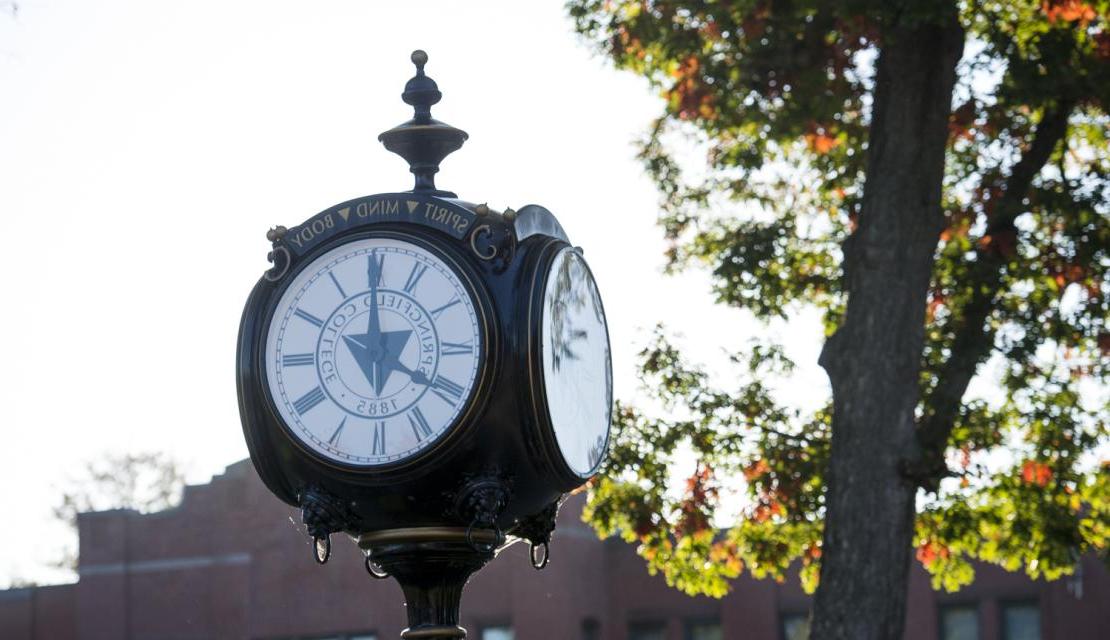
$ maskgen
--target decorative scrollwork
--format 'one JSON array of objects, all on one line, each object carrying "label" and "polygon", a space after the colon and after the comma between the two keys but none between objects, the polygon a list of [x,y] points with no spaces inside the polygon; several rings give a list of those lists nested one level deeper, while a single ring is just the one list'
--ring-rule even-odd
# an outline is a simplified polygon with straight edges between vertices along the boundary
[{"label": "decorative scrollwork", "polygon": [[[529,541],[530,545],[529,557],[532,565],[536,570],[541,570],[547,566],[550,555],[549,544],[556,525],[558,511],[564,497],[560,497],[536,514],[523,519],[510,533],[519,538]],[[537,557],[537,550],[542,549],[542,556]]]},{"label": "decorative scrollwork", "polygon": [[476,226],[470,236],[470,246],[475,255],[481,260],[493,263],[494,271],[499,273],[505,270],[511,262],[515,252],[516,238],[511,226],[497,223],[491,224],[487,223]]},{"label": "decorative scrollwork", "polygon": [[268,281],[275,282],[281,279],[288,271],[292,261],[291,255],[287,247],[282,244],[275,244],[274,248],[266,257],[274,265],[262,275]]},{"label": "decorative scrollwork", "polygon": [[320,564],[326,563],[331,555],[330,534],[350,529],[353,518],[349,510],[343,502],[317,486],[307,486],[300,492],[299,499],[302,515],[302,521],[313,540],[314,559]]},{"label": "decorative scrollwork", "polygon": [[[471,238],[470,246],[479,259],[488,261],[493,259],[497,254],[497,248],[488,243],[488,239],[493,233],[489,224],[484,224],[476,227],[473,232]],[[479,247],[484,244],[484,248]]]},{"label": "decorative scrollwork", "polygon": [[[466,541],[474,550],[486,553],[491,552],[503,542],[505,536],[496,521],[507,505],[511,496],[510,483],[495,471],[471,478],[455,496],[455,509],[457,516],[468,523]],[[474,534],[477,529],[493,530],[495,534],[493,541],[484,543],[476,540]]]}]

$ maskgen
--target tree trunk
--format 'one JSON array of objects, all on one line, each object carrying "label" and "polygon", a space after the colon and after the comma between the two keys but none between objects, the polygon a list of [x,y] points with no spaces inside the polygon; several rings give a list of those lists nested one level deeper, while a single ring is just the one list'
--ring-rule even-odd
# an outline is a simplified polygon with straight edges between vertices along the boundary
[{"label": "tree trunk", "polygon": [[897,640],[903,635],[917,486],[901,472],[905,462],[918,458],[914,415],[920,399],[919,379],[924,339],[926,299],[943,215],[940,202],[955,67],[962,53],[963,33],[952,7],[940,10],[947,18],[890,25],[883,33],[876,75],[865,189],[858,229],[845,245],[845,278],[848,300],[844,323],[825,345],[820,362],[830,377],[833,395],[832,441],[827,483],[822,565],[810,636],[812,640]]}]

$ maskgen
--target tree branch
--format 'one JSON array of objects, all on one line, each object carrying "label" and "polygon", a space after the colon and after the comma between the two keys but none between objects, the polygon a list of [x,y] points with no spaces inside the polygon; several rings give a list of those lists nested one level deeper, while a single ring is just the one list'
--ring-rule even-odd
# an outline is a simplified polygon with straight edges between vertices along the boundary
[{"label": "tree branch", "polygon": [[[947,474],[944,453],[965,393],[979,365],[989,356],[994,344],[995,332],[986,326],[1003,286],[1003,277],[1009,256],[995,242],[977,248],[977,259],[971,270],[972,297],[963,310],[962,319],[956,330],[950,356],[939,371],[937,384],[924,400],[925,414],[919,422],[917,436],[922,448],[922,459],[910,465],[907,474],[927,488],[935,488],[936,483]],[[1023,202],[1035,178],[1048,161],[1059,143],[1066,135],[1068,118],[1075,105],[1074,101],[1062,100],[1048,107],[1035,132],[1033,142],[1014,166],[984,234],[987,238],[1016,233],[1015,221],[1026,209]]]},{"label": "tree branch", "polygon": [[751,427],[777,436],[781,438],[804,444],[815,444],[816,441],[806,436],[798,434],[791,434],[768,426],[758,425],[751,425]]}]

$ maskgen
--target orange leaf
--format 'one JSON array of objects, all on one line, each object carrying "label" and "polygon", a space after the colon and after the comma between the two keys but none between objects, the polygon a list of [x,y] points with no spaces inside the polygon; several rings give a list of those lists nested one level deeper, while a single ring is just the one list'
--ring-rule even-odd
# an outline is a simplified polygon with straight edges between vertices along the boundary
[{"label": "orange leaf", "polygon": [[716,22],[710,19],[702,28],[708,40],[716,41],[721,39],[721,32],[720,28]]},{"label": "orange leaf", "polygon": [[930,540],[926,540],[918,549],[916,553],[917,559],[924,565],[928,566],[940,559],[946,559],[950,557],[950,551],[948,547],[936,541]]},{"label": "orange leaf", "polygon": [[1097,16],[1094,10],[1089,4],[1080,0],[1045,0],[1042,4],[1042,10],[1051,22],[1055,23],[1059,20],[1070,22],[1080,21],[1083,27]]},{"label": "orange leaf", "polygon": [[761,459],[745,468],[743,471],[746,480],[750,481],[759,477],[766,473],[770,468],[766,461]]},{"label": "orange leaf", "polygon": [[918,548],[916,554],[917,559],[924,565],[929,565],[935,560],[936,554],[932,547],[932,543],[927,541]]},{"label": "orange leaf", "polygon": [[808,147],[813,151],[820,155],[826,154],[838,145],[840,141],[836,138],[822,133],[806,133],[805,138]]},{"label": "orange leaf", "polygon": [[1053,475],[1052,470],[1047,464],[1031,460],[1026,460],[1022,466],[1022,477],[1024,482],[1041,487],[1046,487]]}]

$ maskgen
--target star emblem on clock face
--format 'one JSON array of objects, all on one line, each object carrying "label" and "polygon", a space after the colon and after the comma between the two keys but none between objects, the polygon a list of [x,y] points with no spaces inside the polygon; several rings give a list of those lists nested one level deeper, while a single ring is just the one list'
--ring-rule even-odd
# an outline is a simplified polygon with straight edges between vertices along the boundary
[{"label": "star emblem on clock face", "polygon": [[444,435],[462,413],[478,376],[482,336],[479,318],[471,293],[458,274],[441,256],[418,244],[395,238],[368,238],[344,244],[315,259],[294,278],[277,304],[267,335],[267,383],[276,408],[295,437],[313,451],[335,461],[362,466],[392,464],[414,456]]}]

